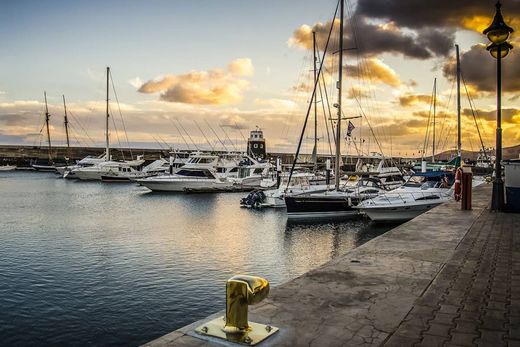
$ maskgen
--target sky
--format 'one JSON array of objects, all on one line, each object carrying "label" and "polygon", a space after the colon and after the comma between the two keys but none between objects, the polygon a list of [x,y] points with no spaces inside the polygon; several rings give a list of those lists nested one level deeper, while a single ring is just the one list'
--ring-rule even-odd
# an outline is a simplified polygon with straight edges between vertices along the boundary
[{"label": "sky", "polygon": [[[310,102],[313,84],[312,31],[316,32],[318,52],[322,57],[337,0],[308,1],[241,0],[59,1],[2,0],[0,4],[0,39],[4,48],[0,58],[0,144],[36,145],[46,140],[43,134],[44,90],[47,94],[53,144],[63,145],[65,139],[63,121],[63,94],[69,111],[72,145],[103,146],[106,88],[106,66],[111,67],[110,107],[111,119],[110,140],[114,146],[130,144],[136,147],[194,149],[244,149],[244,138],[257,126],[264,130],[268,151],[294,153]],[[488,39],[480,32],[491,23],[495,1],[475,0],[445,1],[428,2],[413,0],[350,0],[346,2],[344,67],[343,112],[345,117],[362,117],[351,120],[355,127],[350,138],[343,139],[344,152],[383,152],[387,155],[417,155],[422,151],[432,153],[432,116],[431,105],[433,82],[437,77],[436,142],[437,152],[456,147],[456,110],[454,84],[454,44],[460,44],[461,66],[466,84],[462,88],[462,149],[477,150],[481,147],[474,120],[479,124],[485,146],[494,147],[496,102],[495,61],[484,49]],[[324,85],[316,97],[319,152],[330,153],[330,115],[337,100],[338,57],[339,23],[335,21],[323,71]],[[520,88],[520,53],[516,47],[503,61],[503,140],[506,147],[520,143],[520,108],[517,101]],[[519,28],[520,0],[503,0],[502,12],[509,25]],[[314,129],[314,108],[311,104],[311,112],[303,143],[303,152],[312,152]],[[509,40],[517,47],[519,40],[514,33]],[[472,99],[473,113],[465,93],[466,87]]]}]

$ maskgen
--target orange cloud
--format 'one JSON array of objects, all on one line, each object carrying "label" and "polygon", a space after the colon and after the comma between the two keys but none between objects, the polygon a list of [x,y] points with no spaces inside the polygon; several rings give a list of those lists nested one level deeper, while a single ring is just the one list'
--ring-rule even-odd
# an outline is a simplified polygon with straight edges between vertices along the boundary
[{"label": "orange cloud", "polygon": [[237,103],[241,101],[243,97],[243,93],[249,85],[248,81],[239,77],[246,76],[251,76],[254,72],[253,64],[249,58],[240,58],[229,63],[227,67],[227,71],[220,69],[214,69],[207,71],[193,71],[187,74],[173,75],[167,75],[161,78],[155,80],[151,80],[141,85],[138,91],[142,93],[161,93],[160,100],[164,101],[189,104],[225,105]]},{"label": "orange cloud", "polygon": [[432,97],[430,95],[418,94],[407,94],[399,96],[399,104],[404,107],[407,107],[419,104],[419,103],[423,103],[427,104],[432,102],[431,101]]},{"label": "orange cloud", "polygon": [[389,85],[395,87],[399,87],[401,84],[399,77],[395,71],[390,67],[377,58],[371,58],[361,63],[356,65],[346,65],[347,73],[348,73],[357,77],[361,79],[367,80],[374,83],[380,83]]}]

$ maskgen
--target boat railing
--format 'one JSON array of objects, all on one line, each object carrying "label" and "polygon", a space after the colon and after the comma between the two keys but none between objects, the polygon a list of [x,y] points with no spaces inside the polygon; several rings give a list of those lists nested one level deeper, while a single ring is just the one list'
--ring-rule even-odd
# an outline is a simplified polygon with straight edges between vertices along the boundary
[{"label": "boat railing", "polygon": [[451,195],[450,190],[444,192],[430,192],[420,191],[398,192],[390,192],[374,197],[368,198],[364,201],[369,201],[372,205],[377,205],[383,201],[391,204],[397,201],[405,203],[418,200],[422,200],[434,196],[438,196],[440,199],[445,198],[449,198]]}]

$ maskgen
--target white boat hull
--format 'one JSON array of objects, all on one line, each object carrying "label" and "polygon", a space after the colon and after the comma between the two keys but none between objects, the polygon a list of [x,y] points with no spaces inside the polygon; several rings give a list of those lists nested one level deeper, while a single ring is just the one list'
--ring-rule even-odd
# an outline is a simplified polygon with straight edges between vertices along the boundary
[{"label": "white boat hull", "polygon": [[402,222],[410,220],[431,209],[447,201],[445,199],[440,201],[433,201],[423,204],[392,206],[379,206],[363,207],[359,208],[360,212],[365,214],[372,220],[376,222]]},{"label": "white boat hull", "polygon": [[12,171],[16,169],[16,166],[10,165],[2,165],[4,166],[0,166],[0,171]]},{"label": "white boat hull", "polygon": [[104,172],[88,170],[90,171],[82,170],[72,170],[67,176],[67,178],[73,178],[68,176],[72,175],[76,178],[82,180],[101,180],[101,176],[107,173]]},{"label": "white boat hull", "polygon": [[195,180],[183,179],[171,179],[173,180],[158,179],[152,180],[144,179],[142,180],[136,180],[140,185],[144,186],[153,191],[176,192],[184,192],[191,189],[198,190],[209,189],[207,190],[216,189],[223,189],[234,185],[230,182],[221,182],[216,180],[210,179],[199,179]]}]

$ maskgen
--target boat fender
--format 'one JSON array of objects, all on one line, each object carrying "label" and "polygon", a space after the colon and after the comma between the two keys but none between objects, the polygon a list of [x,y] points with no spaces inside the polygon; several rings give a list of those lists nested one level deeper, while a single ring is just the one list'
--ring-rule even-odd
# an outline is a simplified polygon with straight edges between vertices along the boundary
[{"label": "boat fender", "polygon": [[348,205],[351,206],[352,206],[352,202],[351,197],[348,197]]},{"label": "boat fender", "polygon": [[460,200],[462,196],[462,188],[463,190],[462,183],[462,169],[459,167],[456,171],[455,175],[454,192],[454,197],[456,201],[460,201]]}]

